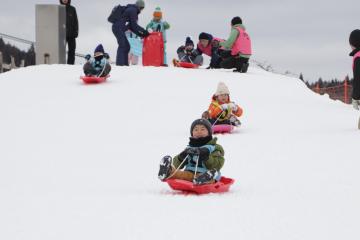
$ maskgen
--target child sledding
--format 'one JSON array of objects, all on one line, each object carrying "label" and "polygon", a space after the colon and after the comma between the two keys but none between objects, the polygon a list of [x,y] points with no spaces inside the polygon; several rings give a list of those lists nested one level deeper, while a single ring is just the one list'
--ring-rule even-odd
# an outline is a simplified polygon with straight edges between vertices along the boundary
[{"label": "child sledding", "polygon": [[217,89],[215,93],[212,97],[212,100],[207,111],[202,114],[202,118],[208,119],[211,124],[213,125],[213,129],[214,133],[222,133],[231,132],[234,126],[240,126],[241,123],[238,117],[241,117],[243,113],[243,109],[238,105],[234,102],[230,101],[230,92],[227,86],[223,82],[219,82]]},{"label": "child sledding", "polygon": [[111,66],[108,60],[109,59],[109,55],[105,52],[103,47],[100,43],[96,48],[94,52],[94,56],[93,57],[89,54],[86,55],[85,58],[87,60],[83,67],[84,72],[85,76],[80,78],[86,83],[99,83],[105,81],[109,75],[109,74],[111,70]]},{"label": "child sledding", "polygon": [[[161,181],[168,181],[169,185],[173,187],[174,180],[181,180],[179,181],[175,181],[178,190],[184,190],[197,192],[197,188],[195,187],[207,184],[217,184],[218,188],[220,184],[224,191],[224,180],[227,178],[221,178],[220,170],[224,164],[224,151],[221,145],[217,144],[217,138],[213,138],[211,125],[209,121],[205,119],[197,119],[192,124],[190,130],[191,136],[188,146],[180,153],[173,158],[170,156],[163,157],[161,161],[158,176]],[[209,187],[206,191],[215,192],[217,190]],[[227,189],[234,181],[227,181]],[[185,189],[180,189],[182,185]],[[204,192],[198,192],[199,193],[206,193]],[[178,183],[184,183],[181,185]],[[203,190],[205,188],[199,188]]]},{"label": "child sledding", "polygon": [[194,47],[194,43],[191,39],[190,37],[186,37],[185,45],[181,46],[177,49],[178,61],[177,59],[173,59],[173,63],[175,67],[196,68],[204,63],[203,62],[203,57],[200,52],[196,49]]}]

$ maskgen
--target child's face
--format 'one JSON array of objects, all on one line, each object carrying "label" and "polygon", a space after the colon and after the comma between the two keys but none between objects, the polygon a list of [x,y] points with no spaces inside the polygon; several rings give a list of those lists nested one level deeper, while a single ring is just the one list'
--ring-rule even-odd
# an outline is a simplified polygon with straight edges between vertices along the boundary
[{"label": "child's face", "polygon": [[204,39],[200,39],[200,43],[204,48],[208,46],[209,42],[209,40]]},{"label": "child's face", "polygon": [[217,96],[218,100],[218,101],[223,102],[228,102],[229,100],[229,95],[227,94],[222,94]]},{"label": "child's face", "polygon": [[192,51],[194,47],[193,45],[187,45],[186,47],[185,45],[185,50],[190,51]]},{"label": "child's face", "polygon": [[197,138],[206,137],[210,134],[209,133],[206,127],[202,125],[196,125],[193,129],[192,134],[194,138]]},{"label": "child's face", "polygon": [[154,18],[153,18],[155,22],[160,22],[161,18],[162,17],[154,16]]},{"label": "child's face", "polygon": [[62,0],[62,3],[66,5],[67,3],[68,5],[68,0]]}]

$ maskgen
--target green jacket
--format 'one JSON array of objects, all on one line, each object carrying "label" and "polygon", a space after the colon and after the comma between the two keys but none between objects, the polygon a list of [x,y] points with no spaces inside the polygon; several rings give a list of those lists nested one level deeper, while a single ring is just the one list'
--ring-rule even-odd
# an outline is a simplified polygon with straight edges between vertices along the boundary
[{"label": "green jacket", "polygon": [[168,41],[167,40],[166,35],[166,29],[167,31],[170,27],[170,24],[168,22],[164,21],[157,21],[151,20],[149,24],[146,26],[146,30],[151,29],[154,31],[158,31],[156,30],[159,29],[161,30],[159,31],[163,33],[164,42]]},{"label": "green jacket", "polygon": [[[216,137],[214,138],[205,145],[211,145],[215,146],[215,150],[210,154],[209,158],[205,163],[205,167],[210,170],[215,169],[219,171],[223,167],[225,159],[224,158],[224,150],[222,146],[216,143],[217,142],[217,138]],[[175,168],[178,168],[180,165],[182,161],[179,158],[180,153],[173,158],[173,164]],[[187,164],[183,164],[182,168]]]},{"label": "green jacket", "polygon": [[[228,50],[231,50],[239,35],[239,31],[235,28],[238,27],[239,27],[245,30],[246,29],[244,25],[242,24],[237,24],[233,26],[232,26],[229,38],[225,41],[224,42],[220,42],[220,46],[223,47]],[[240,54],[240,57],[249,58],[250,58],[251,55],[248,55]]]}]

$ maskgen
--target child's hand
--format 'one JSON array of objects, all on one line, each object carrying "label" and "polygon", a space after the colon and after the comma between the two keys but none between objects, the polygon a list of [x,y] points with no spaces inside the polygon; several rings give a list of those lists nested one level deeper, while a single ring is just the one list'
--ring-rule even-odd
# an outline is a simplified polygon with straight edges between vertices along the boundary
[{"label": "child's hand", "polygon": [[87,54],[87,56],[86,54],[84,58],[88,61],[91,59],[91,55],[89,54]]},{"label": "child's hand", "polygon": [[237,105],[235,103],[231,102],[230,104],[229,102],[229,105],[232,110],[232,111],[236,112],[238,109]]},{"label": "child's hand", "polygon": [[222,103],[221,108],[223,111],[228,110],[229,106],[228,104],[223,104]]}]

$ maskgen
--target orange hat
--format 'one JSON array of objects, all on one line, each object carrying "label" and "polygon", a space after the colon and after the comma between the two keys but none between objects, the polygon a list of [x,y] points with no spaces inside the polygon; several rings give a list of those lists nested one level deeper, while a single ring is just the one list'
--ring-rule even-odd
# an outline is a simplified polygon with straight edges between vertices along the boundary
[{"label": "orange hat", "polygon": [[153,14],[154,18],[158,18],[161,19],[162,17],[162,12],[160,7],[156,7],[156,8]]}]

